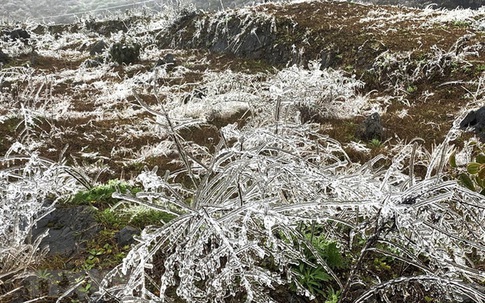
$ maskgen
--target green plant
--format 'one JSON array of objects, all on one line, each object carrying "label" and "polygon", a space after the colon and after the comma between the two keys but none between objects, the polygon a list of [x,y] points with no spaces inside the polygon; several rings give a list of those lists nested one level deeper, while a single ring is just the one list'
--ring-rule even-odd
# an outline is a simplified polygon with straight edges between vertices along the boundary
[{"label": "green plant", "polygon": [[[324,296],[328,299],[330,298],[329,294],[325,295],[324,286],[328,286],[333,279],[321,265],[317,263],[317,257],[321,258],[332,269],[342,269],[346,267],[346,263],[342,254],[338,248],[336,242],[330,241],[322,234],[315,236],[315,226],[312,226],[310,231],[304,234],[310,245],[316,250],[305,249],[305,256],[308,262],[303,261],[296,267],[293,270],[297,277],[299,283],[311,292],[314,296]],[[319,255],[315,257],[315,251]],[[336,294],[334,291],[332,295]]]},{"label": "green plant", "polygon": [[332,287],[328,288],[326,295],[326,299],[325,303],[336,303],[339,301],[340,297],[340,291],[335,291]]},{"label": "green plant", "polygon": [[384,257],[380,257],[382,258],[374,258],[373,263],[373,264],[377,271],[381,272],[384,271],[390,271],[392,270],[391,266],[387,263]]},{"label": "green plant", "polygon": [[113,250],[113,248],[110,244],[106,244],[102,247],[98,247],[89,249],[88,251],[88,255],[84,263],[83,268],[87,270],[93,269],[93,268],[97,266],[102,262],[101,257],[104,255],[108,255],[112,254]]},{"label": "green plant", "polygon": [[457,20],[453,22],[453,26],[458,27],[469,27],[470,25],[470,23],[466,21],[462,20]]},{"label": "green plant", "polygon": [[39,270],[36,274],[37,278],[41,279],[42,280],[47,280],[51,278],[52,278],[52,274],[46,269],[41,269],[43,270]]},{"label": "green plant", "polygon": [[481,72],[485,71],[485,64],[480,64],[475,67],[477,71]]},{"label": "green plant", "polygon": [[44,293],[48,293],[50,281],[52,278],[53,277],[51,273],[46,269],[41,269],[43,270],[39,270],[36,274],[37,279],[38,277],[38,286],[40,291]]},{"label": "green plant", "polygon": [[133,208],[128,207],[128,208],[117,209],[108,208],[97,213],[96,218],[104,227],[111,229],[120,229],[128,225],[139,228],[143,228],[150,225],[155,225],[159,226],[170,221],[174,216],[173,215],[144,208]]},{"label": "green plant", "polygon": [[417,86],[413,85],[408,85],[406,89],[406,92],[410,94],[411,94],[417,91]]},{"label": "green plant", "polygon": [[[481,149],[480,152],[475,158],[475,161],[466,164],[466,171],[458,174],[458,179],[461,184],[467,188],[473,191],[477,191],[484,195],[485,195],[485,155]],[[454,152],[450,157],[449,161],[450,165],[453,169],[458,169],[458,165],[456,163],[456,155]]]},{"label": "green plant", "polygon": [[376,138],[372,139],[368,144],[371,148],[379,148],[383,145],[382,144],[381,140],[380,140]]},{"label": "green plant", "polygon": [[89,293],[90,289],[91,291],[92,285],[90,282],[86,282],[86,284],[82,286],[81,286],[78,288],[80,292],[85,293]]},{"label": "green plant", "polygon": [[307,289],[314,295],[324,295],[323,287],[325,283],[332,280],[331,276],[320,266],[315,266],[309,265],[303,262],[293,269],[293,270],[297,277],[300,284]]}]

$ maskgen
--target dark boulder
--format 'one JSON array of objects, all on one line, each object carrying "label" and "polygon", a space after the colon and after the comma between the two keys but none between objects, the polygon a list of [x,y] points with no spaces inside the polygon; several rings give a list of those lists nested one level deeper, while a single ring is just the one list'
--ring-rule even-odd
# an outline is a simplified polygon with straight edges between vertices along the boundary
[{"label": "dark boulder", "polygon": [[58,208],[40,220],[37,224],[36,228],[32,232],[34,239],[44,232],[49,229],[48,235],[41,242],[40,248],[49,247],[48,256],[56,256],[69,257],[79,253],[86,248],[86,242],[94,237],[100,230],[100,228],[94,216],[95,211],[92,207],[86,206],[78,206],[70,208]]},{"label": "dark boulder", "polygon": [[336,65],[337,61],[339,61],[338,59],[337,52],[332,49],[327,49],[320,52],[320,59],[321,69],[325,69]]},{"label": "dark boulder", "polygon": [[136,43],[132,44],[123,42],[117,42],[119,43],[114,43],[111,47],[109,52],[111,60],[120,64],[130,64],[134,63],[139,60],[140,50],[141,46]]},{"label": "dark boulder", "polygon": [[471,110],[461,122],[460,125],[460,129],[464,130],[468,130],[470,129],[479,137],[482,142],[485,142],[485,106],[483,107],[482,107],[476,111]]},{"label": "dark boulder", "polygon": [[[187,13],[183,15],[168,28],[157,35],[158,47],[163,48],[206,49],[214,53],[220,53],[231,54],[241,58],[256,60],[263,60],[271,64],[283,66],[289,62],[296,63],[303,63],[298,61],[302,58],[293,58],[293,41],[286,43],[278,42],[277,36],[274,31],[274,24],[271,19],[265,20],[249,17],[242,21],[241,16],[234,15],[230,15],[222,20],[217,20],[210,22],[206,19],[207,15],[201,11]],[[197,38],[193,35],[197,31]]]},{"label": "dark boulder", "polygon": [[22,29],[13,29],[15,30],[7,31],[3,31],[2,34],[3,38],[4,36],[4,41],[8,42],[9,41],[13,41],[20,40],[24,42],[27,42],[31,37],[29,33],[26,30]]},{"label": "dark boulder", "polygon": [[92,20],[86,21],[84,25],[85,25],[86,29],[90,31],[95,32],[104,36],[109,36],[114,33],[123,32],[127,32],[131,25],[132,19],[126,20],[116,20],[96,21]]},{"label": "dark boulder", "polygon": [[122,229],[115,235],[115,239],[120,247],[121,247],[133,244],[135,242],[134,237],[135,235],[139,235],[140,234],[140,230],[136,228],[129,226],[127,226]]},{"label": "dark boulder", "polygon": [[84,61],[82,65],[85,67],[90,68],[98,67],[102,65],[104,62],[104,58],[102,57],[97,57],[93,59],[88,59]]},{"label": "dark boulder", "polygon": [[10,61],[10,57],[1,50],[0,51],[0,62],[1,64],[5,64],[9,62]]},{"label": "dark boulder", "polygon": [[90,55],[93,56],[100,54],[102,54],[108,47],[108,45],[102,40],[100,40],[96,42],[89,48],[90,50]]},{"label": "dark boulder", "polygon": [[364,120],[364,121],[360,126],[357,132],[356,136],[363,140],[369,141],[374,139],[381,140],[383,139],[383,131],[384,133],[383,127],[381,123],[381,116],[377,113],[373,113]]},{"label": "dark boulder", "polygon": [[174,67],[176,65],[177,61],[174,55],[170,53],[168,53],[162,58],[157,61],[156,66],[165,66],[168,68]]},{"label": "dark boulder", "polygon": [[205,97],[206,97],[207,92],[207,88],[203,88],[198,88],[194,89],[191,93],[186,93],[182,99],[183,103],[186,104],[190,102],[195,99],[202,99]]}]

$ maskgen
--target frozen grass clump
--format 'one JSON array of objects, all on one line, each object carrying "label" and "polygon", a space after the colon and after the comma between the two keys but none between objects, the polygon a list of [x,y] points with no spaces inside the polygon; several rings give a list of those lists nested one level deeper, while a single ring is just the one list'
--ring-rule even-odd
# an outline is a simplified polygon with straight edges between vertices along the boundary
[{"label": "frozen grass clump", "polygon": [[275,102],[280,102],[282,106],[289,105],[287,114],[293,117],[295,108],[299,111],[302,122],[315,121],[330,117],[343,119],[353,117],[371,109],[368,98],[359,94],[359,89],[363,88],[365,83],[352,77],[347,77],[343,71],[338,70],[326,69],[322,70],[319,63],[313,61],[308,64],[308,68],[300,67],[295,65],[284,69],[280,71],[268,81],[269,93],[270,98]]},{"label": "frozen grass clump", "polygon": [[[291,284],[297,293],[313,297],[307,286],[301,283],[292,267],[300,263],[312,264],[306,251],[310,251],[317,264],[325,269],[338,293],[339,302],[365,302],[371,298],[379,300],[401,297],[415,301],[424,300],[423,293],[444,303],[466,298],[479,303],[485,300],[480,284],[485,276],[483,271],[475,267],[475,262],[482,262],[485,253],[483,197],[460,186],[446,177],[444,167],[451,150],[450,143],[460,135],[456,123],[442,144],[431,153],[416,144],[403,145],[386,170],[380,167],[382,155],[364,164],[351,163],[339,143],[318,133],[311,124],[267,123],[257,128],[228,125],[221,130],[222,141],[213,154],[206,154],[204,159],[193,156],[189,149],[191,145],[184,143],[168,122],[169,130],[185,166],[184,170],[158,175],[156,170],[143,172],[137,177],[144,189],[135,196],[120,194],[113,195],[128,204],[137,204],[176,216],[164,226],[145,229],[123,263],[110,272],[103,281],[99,295],[124,300],[173,302],[181,299],[188,302],[220,302],[226,300],[253,302],[278,302],[279,298],[274,296],[274,290]],[[317,253],[317,249],[305,235],[302,226],[316,225],[327,239],[335,242],[349,264],[348,271],[336,271]],[[382,259],[392,263],[393,274],[382,276]],[[426,173],[415,174],[418,167],[426,167]],[[377,260],[374,266],[369,266],[369,260]]]},{"label": "frozen grass clump", "polygon": [[0,159],[0,223],[0,265],[0,284],[5,285],[0,290],[0,301],[7,300],[11,294],[18,290],[19,283],[27,274],[26,270],[43,255],[38,248],[40,243],[45,234],[41,235],[36,239],[32,239],[32,229],[38,220],[53,210],[56,202],[64,198],[78,188],[76,181],[62,164],[55,163],[41,157],[36,153],[29,153],[22,144],[17,143],[13,145],[7,154]]},{"label": "frozen grass clump", "polygon": [[385,51],[375,58],[371,72],[377,76],[377,82],[385,87],[397,95],[404,95],[414,92],[416,83],[425,80],[429,80],[435,77],[442,77],[447,75],[458,68],[469,68],[473,66],[470,62],[472,57],[478,57],[483,46],[476,44],[470,45],[469,40],[474,35],[464,35],[458,39],[448,50],[444,50],[436,46],[431,47],[430,53],[425,56],[417,54],[417,51],[410,51],[393,53],[388,51]]}]

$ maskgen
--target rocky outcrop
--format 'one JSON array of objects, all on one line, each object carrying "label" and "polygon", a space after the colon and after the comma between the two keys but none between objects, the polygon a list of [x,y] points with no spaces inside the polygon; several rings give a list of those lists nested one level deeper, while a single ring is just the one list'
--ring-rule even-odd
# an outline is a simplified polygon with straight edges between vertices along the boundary
[{"label": "rocky outcrop", "polygon": [[432,5],[441,8],[454,9],[459,7],[464,8],[478,9],[483,4],[483,0],[442,0],[438,1],[420,0],[366,0],[363,2],[368,2],[381,5],[403,5],[413,7],[419,7],[423,8],[429,5]]},{"label": "rocky outcrop", "polygon": [[133,44],[122,41],[112,45],[109,51],[110,57],[111,60],[120,64],[130,64],[134,63],[139,60],[141,46],[138,44]]},{"label": "rocky outcrop", "polygon": [[115,239],[120,247],[126,246],[135,243],[135,241],[134,236],[139,235],[141,231],[137,228],[129,226],[127,226],[122,229],[115,235]]},{"label": "rocky outcrop", "polygon": [[91,20],[85,22],[85,27],[89,30],[105,36],[109,36],[113,33],[116,33],[120,31],[125,32],[128,30],[131,24],[130,19],[126,20],[117,20],[97,21]]},{"label": "rocky outcrop", "polygon": [[0,64],[5,64],[9,62],[10,61],[10,57],[6,54],[1,51],[3,50],[0,50]]},{"label": "rocky outcrop", "polygon": [[482,142],[485,142],[485,106],[475,111],[473,110],[469,112],[465,118],[461,121],[460,125],[460,129],[465,130],[471,130],[479,137]]},{"label": "rocky outcrop", "polygon": [[100,228],[94,217],[95,211],[92,207],[86,206],[78,206],[71,208],[57,208],[52,212],[43,218],[37,223],[37,227],[33,231],[33,237],[35,238],[44,232],[48,229],[48,234],[41,242],[41,248],[49,248],[48,256],[54,256],[69,257],[86,249],[86,242],[91,239],[99,232]]},{"label": "rocky outcrop", "polygon": [[31,37],[29,33],[26,30],[22,29],[14,29],[12,30],[6,30],[2,32],[3,40],[7,42],[9,41],[13,41],[20,40],[24,42],[27,42],[30,38]]},{"label": "rocky outcrop", "polygon": [[89,47],[89,52],[91,56],[102,54],[108,47],[107,43],[103,40],[99,40]]},{"label": "rocky outcrop", "polygon": [[278,36],[274,33],[275,28],[274,19],[264,14],[256,14],[252,12],[245,17],[235,11],[234,13],[219,13],[212,16],[202,12],[186,13],[166,31],[162,32],[157,38],[159,47],[163,48],[206,49],[210,52],[232,54],[242,58],[260,60],[264,60],[269,63],[277,65],[285,65],[292,59],[292,51],[291,46],[284,43],[277,43]]}]

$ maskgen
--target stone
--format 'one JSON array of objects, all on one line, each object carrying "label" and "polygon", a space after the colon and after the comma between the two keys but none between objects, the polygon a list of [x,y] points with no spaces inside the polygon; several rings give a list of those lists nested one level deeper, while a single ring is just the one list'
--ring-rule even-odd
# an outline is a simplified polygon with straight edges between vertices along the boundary
[{"label": "stone", "polygon": [[373,113],[365,119],[363,123],[359,126],[356,136],[363,140],[370,141],[374,139],[381,140],[383,139],[383,131],[384,133],[383,127],[381,123],[381,116],[377,113]]},{"label": "stone", "polygon": [[321,69],[325,69],[334,66],[337,60],[336,59],[336,53],[332,50],[324,50],[320,52],[320,59]]},{"label": "stone", "polygon": [[466,116],[460,123],[460,129],[464,130],[468,130],[470,129],[479,137],[482,142],[485,142],[485,106],[480,108],[476,111],[470,111]]},{"label": "stone", "polygon": [[97,21],[91,20],[85,22],[85,27],[86,29],[104,36],[109,36],[115,33],[123,32],[127,32],[130,27],[131,20],[115,20]]},{"label": "stone", "polygon": [[10,57],[1,50],[0,51],[0,62],[1,64],[5,64],[9,62],[10,61]]},{"label": "stone", "polygon": [[83,62],[82,64],[84,67],[91,68],[98,67],[102,65],[104,60],[102,57],[97,57],[93,59],[88,59]]},{"label": "stone", "polygon": [[110,52],[110,58],[115,62],[119,64],[130,64],[134,63],[139,60],[141,46],[138,44],[132,44],[123,42],[119,42],[113,44],[110,49],[109,54]]},{"label": "stone", "polygon": [[90,55],[93,56],[100,54],[102,54],[108,47],[108,45],[102,40],[100,40],[96,42],[90,47]]},{"label": "stone", "polygon": [[22,29],[13,29],[15,30],[7,31],[3,31],[2,34],[3,38],[4,36],[4,41],[8,42],[9,41],[13,41],[20,40],[24,42],[27,42],[30,38],[31,37],[29,33],[26,30]]},{"label": "stone", "polygon": [[95,210],[89,206],[79,206],[68,208],[58,208],[37,222],[37,226],[33,229],[32,234],[34,239],[47,230],[49,230],[48,235],[42,239],[40,246],[42,248],[49,247],[48,256],[53,256],[70,257],[86,249],[86,242],[94,237],[101,229],[94,216]]},{"label": "stone", "polygon": [[[202,22],[202,28],[197,32],[201,32],[200,36],[196,39],[190,34],[191,30],[186,30],[193,25],[205,19],[205,13],[198,11],[183,15],[168,28],[157,35],[158,47],[165,48],[206,49],[213,53],[222,53],[235,55],[236,57],[255,60],[262,60],[272,64],[283,66],[294,59],[291,44],[282,43],[278,42],[274,30],[274,25],[270,20],[266,21],[256,20],[242,20],[237,16],[233,16],[229,17],[223,21],[223,25],[216,25],[218,21],[216,23],[208,22]],[[303,58],[296,58],[298,62]],[[180,37],[175,40],[174,37]]]},{"label": "stone", "polygon": [[160,66],[164,67],[168,70],[172,70],[177,64],[177,61],[174,55],[170,53],[167,53],[163,58],[159,59],[155,65],[155,67]]},{"label": "stone", "polygon": [[135,243],[134,236],[140,234],[140,230],[136,228],[129,226],[127,226],[122,229],[115,235],[115,239],[120,247],[126,246]]}]

